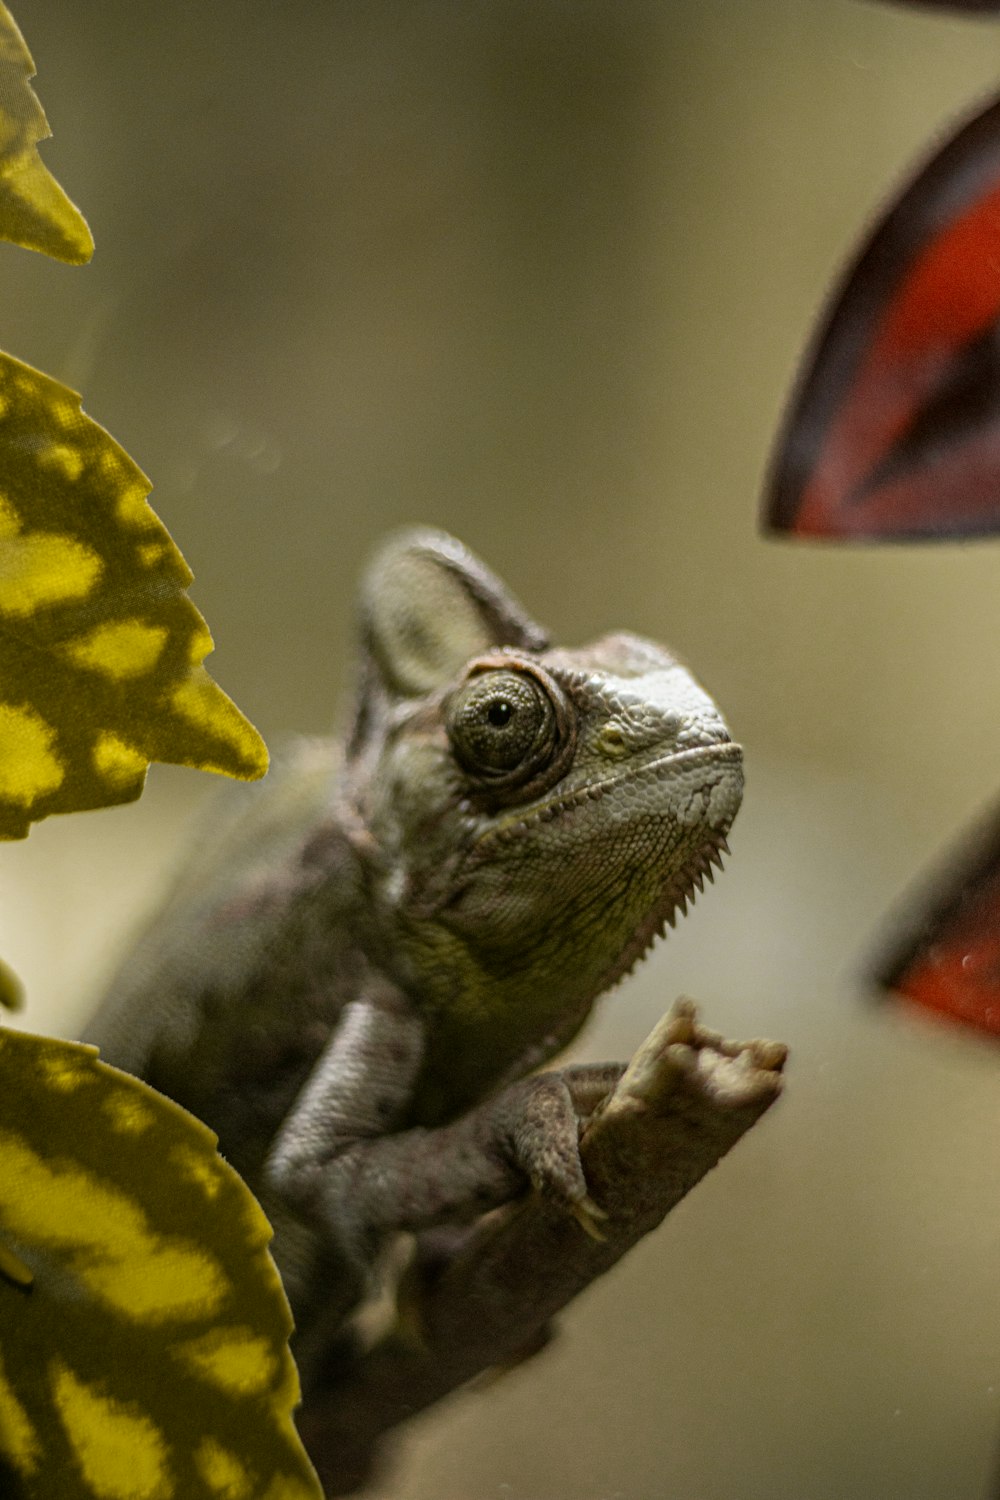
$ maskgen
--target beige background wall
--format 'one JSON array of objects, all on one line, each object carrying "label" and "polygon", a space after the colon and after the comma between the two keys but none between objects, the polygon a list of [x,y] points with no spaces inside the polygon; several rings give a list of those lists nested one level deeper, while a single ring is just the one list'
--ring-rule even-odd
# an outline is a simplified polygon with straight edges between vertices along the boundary
[{"label": "beige background wall", "polygon": [[[128,0],[20,1],[15,12],[40,66],[38,86],[56,134],[45,158],[87,213],[99,244],[92,268],[74,271],[2,246],[1,346],[69,382],[155,480],[154,503],[196,570],[195,597],[217,635],[214,673],[270,738],[329,725],[346,673],[353,580],[364,555],[385,527],[418,518],[456,530],[569,642],[621,624],[668,640],[694,663],[746,745],[750,781],[729,871],[685,925],[604,1008],[582,1045],[587,1055],[627,1054],[675,992],[697,995],[714,1025],[781,1036],[793,1046],[788,1098],[662,1229],[566,1317],[561,1341],[529,1367],[420,1421],[388,1493],[396,1500],[854,1500],[980,1500],[1000,1450],[1000,1050],[869,1003],[857,969],[882,916],[911,878],[1000,787],[998,545],[851,550],[763,542],[755,529],[761,473],[796,359],[829,277],[888,187],[944,124],[997,84],[1000,27],[852,0],[540,0],[487,4]],[[55,822],[0,852],[0,948],[29,983],[28,1025],[71,1033],[117,944],[159,880],[207,779],[157,767],[139,807]]]}]

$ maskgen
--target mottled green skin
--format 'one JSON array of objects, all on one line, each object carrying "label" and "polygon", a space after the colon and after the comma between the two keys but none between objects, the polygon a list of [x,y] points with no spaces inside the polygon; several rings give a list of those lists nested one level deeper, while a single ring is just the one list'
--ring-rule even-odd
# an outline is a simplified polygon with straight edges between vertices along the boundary
[{"label": "mottled green skin", "polygon": [[[201,857],[183,872],[171,901],[129,958],[88,1032],[108,1060],[142,1075],[205,1120],[278,1221],[278,1252],[301,1320],[313,1317],[320,1295],[313,1256],[337,1245],[350,1261],[366,1258],[386,1231],[464,1218],[516,1192],[526,1177],[578,1206],[586,1191],[576,1167],[572,1087],[515,1083],[557,1052],[582,1024],[597,996],[629,969],[717,858],[742,794],[741,758],[712,702],[666,649],[619,633],[577,650],[553,649],[503,585],[457,543],[439,533],[415,532],[392,538],[372,564],[362,592],[360,685],[354,724],[343,749],[329,741],[303,745],[262,790],[243,789],[229,830],[204,833]],[[448,719],[472,660],[547,684],[557,709],[558,746],[527,783],[508,791],[478,782],[456,754]],[[345,1017],[347,1005],[370,1029],[358,1044]],[[359,1295],[356,1277],[343,1309]]]}]

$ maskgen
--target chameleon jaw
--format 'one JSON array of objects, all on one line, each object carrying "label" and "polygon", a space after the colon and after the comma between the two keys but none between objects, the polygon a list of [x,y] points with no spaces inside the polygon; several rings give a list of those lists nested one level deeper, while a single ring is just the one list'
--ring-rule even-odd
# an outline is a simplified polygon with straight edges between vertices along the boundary
[{"label": "chameleon jaw", "polygon": [[705,880],[714,883],[715,871],[724,869],[723,856],[731,853],[724,831],[708,830],[704,844],[693,855],[666,889],[639,926],[605,979],[601,988],[618,982],[626,976],[647,953],[658,938],[666,937],[667,927],[674,928],[679,913],[686,916],[688,907],[703,889]]}]

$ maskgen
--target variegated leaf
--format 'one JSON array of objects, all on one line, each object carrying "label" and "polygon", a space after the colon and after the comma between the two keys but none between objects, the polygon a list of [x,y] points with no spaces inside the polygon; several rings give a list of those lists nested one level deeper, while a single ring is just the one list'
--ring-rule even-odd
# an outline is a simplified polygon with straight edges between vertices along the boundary
[{"label": "variegated leaf", "polygon": [[0,1033],[0,1486],[22,1500],[304,1500],[320,1500],[321,1490],[290,1420],[299,1385],[287,1344],[292,1319],[267,1247],[271,1229],[238,1175],[219,1158],[211,1132],[151,1088],[99,1062],[94,1048],[9,1031]]},{"label": "variegated leaf", "polygon": [[34,62],[10,12],[0,3],[0,238],[71,263],[85,263],[93,255],[93,240],[85,220],[42,162],[36,144],[52,135],[45,115],[29,81],[36,73]]},{"label": "variegated leaf", "polygon": [[149,760],[177,762],[249,779],[265,772],[268,758],[261,738],[201,666],[213,643],[204,621],[185,593],[193,575],[146,500],[150,482],[109,434],[82,412],[78,395],[59,382],[0,353],[0,837],[24,837],[32,821],[54,814],[132,800],[140,794]]}]

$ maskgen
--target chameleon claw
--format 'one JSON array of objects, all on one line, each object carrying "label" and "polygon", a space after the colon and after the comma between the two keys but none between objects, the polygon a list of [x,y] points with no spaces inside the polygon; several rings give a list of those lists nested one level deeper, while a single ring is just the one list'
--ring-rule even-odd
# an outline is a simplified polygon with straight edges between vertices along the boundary
[{"label": "chameleon claw", "polygon": [[602,1243],[607,1238],[600,1225],[602,1221],[606,1221],[610,1216],[587,1194],[584,1198],[573,1204],[570,1211],[573,1217],[588,1236],[597,1242]]}]

